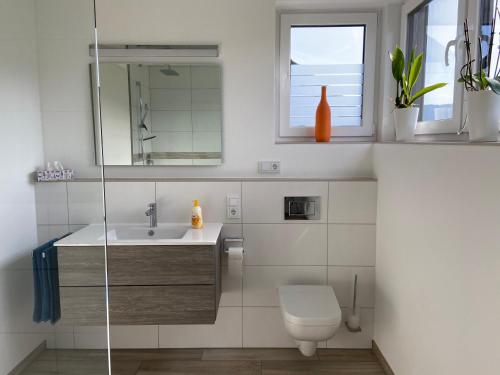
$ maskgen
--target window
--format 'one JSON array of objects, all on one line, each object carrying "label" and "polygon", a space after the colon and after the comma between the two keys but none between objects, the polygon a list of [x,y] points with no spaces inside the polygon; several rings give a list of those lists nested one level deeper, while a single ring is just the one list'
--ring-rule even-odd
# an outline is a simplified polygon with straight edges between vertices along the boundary
[{"label": "window", "polygon": [[281,14],[279,94],[279,137],[314,137],[315,113],[321,94],[321,86],[328,86],[328,99],[332,113],[332,137],[372,136],[374,132],[373,115],[377,15],[370,13],[362,14]]},{"label": "window", "polygon": [[461,44],[463,41],[460,36],[463,35],[463,25],[465,18],[465,0],[412,0],[404,4],[403,9],[402,35],[401,43],[408,57],[413,49],[418,53],[424,53],[424,59],[421,74],[415,86],[415,90],[440,82],[448,82],[447,86],[427,94],[416,103],[420,107],[419,120],[416,131],[417,134],[457,133],[462,119],[462,108],[463,92],[462,85],[457,83],[458,76],[463,60]]},{"label": "window", "polygon": [[[482,57],[480,58],[484,71],[492,78],[497,76],[500,72],[500,57],[498,54],[494,54],[491,62],[491,66],[488,66],[489,63],[486,57],[488,53],[489,43],[493,27],[493,17],[495,20],[497,31],[500,24],[500,15],[496,10],[495,5],[500,5],[494,0],[481,0],[481,8],[479,18]],[[493,46],[500,49],[500,35],[498,32],[494,34],[493,42]],[[477,51],[479,57],[479,51]]]}]

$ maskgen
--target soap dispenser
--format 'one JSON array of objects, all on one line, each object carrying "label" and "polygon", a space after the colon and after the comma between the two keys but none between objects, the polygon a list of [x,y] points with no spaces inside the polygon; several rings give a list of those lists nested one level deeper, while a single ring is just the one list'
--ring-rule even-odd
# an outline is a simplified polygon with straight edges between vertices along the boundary
[{"label": "soap dispenser", "polygon": [[201,229],[203,226],[203,222],[202,211],[199,200],[197,200],[197,199],[193,201],[192,216],[192,227],[195,229]]}]

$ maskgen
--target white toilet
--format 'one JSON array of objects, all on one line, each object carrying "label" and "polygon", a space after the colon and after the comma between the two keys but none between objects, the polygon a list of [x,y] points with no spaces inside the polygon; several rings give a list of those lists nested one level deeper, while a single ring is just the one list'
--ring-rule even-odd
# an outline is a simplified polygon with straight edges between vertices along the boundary
[{"label": "white toilet", "polygon": [[302,354],[306,356],[310,356],[314,355],[318,342],[326,340],[330,338],[335,334],[341,323],[342,315],[340,307],[333,289],[331,286],[312,285],[291,285],[279,287],[280,304],[282,314],[287,331],[295,340]]}]

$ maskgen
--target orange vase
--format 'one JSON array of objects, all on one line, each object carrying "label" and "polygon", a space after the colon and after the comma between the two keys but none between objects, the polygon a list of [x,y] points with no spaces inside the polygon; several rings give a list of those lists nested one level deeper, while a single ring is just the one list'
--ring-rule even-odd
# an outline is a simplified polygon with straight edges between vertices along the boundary
[{"label": "orange vase", "polygon": [[327,86],[321,86],[322,93],[320,102],[317,108],[316,115],[315,134],[316,142],[330,142],[331,134],[331,112],[329,104],[327,100]]}]

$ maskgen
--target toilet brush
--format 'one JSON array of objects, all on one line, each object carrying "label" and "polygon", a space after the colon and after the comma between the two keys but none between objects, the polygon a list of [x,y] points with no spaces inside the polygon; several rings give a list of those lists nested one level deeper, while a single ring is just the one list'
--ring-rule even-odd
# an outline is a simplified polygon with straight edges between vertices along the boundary
[{"label": "toilet brush", "polygon": [[355,274],[354,281],[354,286],[353,299],[352,310],[347,319],[346,323],[347,329],[351,332],[359,332],[361,331],[360,322],[360,316],[358,312],[356,307],[358,276],[359,275]]}]

